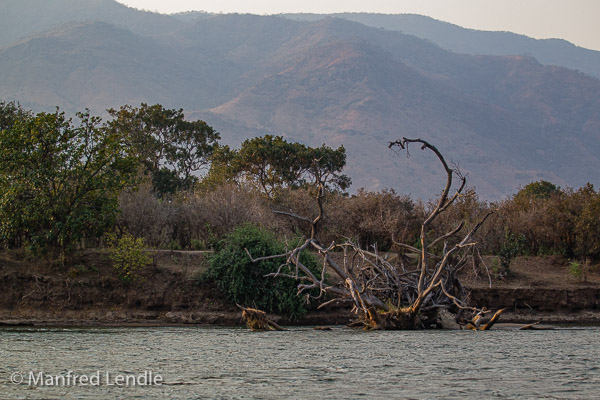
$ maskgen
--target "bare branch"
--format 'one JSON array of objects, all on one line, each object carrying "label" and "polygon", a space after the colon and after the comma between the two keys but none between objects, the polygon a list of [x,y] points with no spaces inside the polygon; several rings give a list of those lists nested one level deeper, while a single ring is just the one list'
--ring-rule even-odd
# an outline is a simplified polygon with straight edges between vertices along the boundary
[{"label": "bare branch", "polygon": [[[399,148],[408,153],[409,144],[417,143],[422,150],[428,150],[434,153],[446,173],[446,183],[434,207],[425,218],[420,227],[420,247],[398,242],[392,237],[392,243],[419,256],[399,259],[400,266],[394,264],[375,247],[367,251],[351,240],[340,243],[333,242],[328,246],[322,245],[317,236],[324,216],[325,176],[315,177],[314,188],[316,192],[314,199],[318,208],[318,215],[313,219],[290,212],[274,211],[278,214],[311,224],[311,236],[293,249],[278,255],[254,258],[246,251],[253,262],[279,258],[285,259],[285,263],[268,276],[294,278],[300,282],[297,287],[299,293],[315,290],[320,291],[318,297],[328,294],[335,297],[321,304],[320,308],[332,304],[353,304],[353,312],[358,313],[361,325],[369,329],[412,328],[422,327],[425,316],[440,309],[477,310],[467,304],[465,291],[457,277],[458,272],[467,265],[468,249],[476,247],[473,236],[492,213],[487,213],[464,236],[453,239],[464,227],[464,221],[450,231],[430,239],[429,235],[434,235],[432,224],[440,214],[444,213],[461,197],[466,186],[466,177],[462,175],[456,166],[450,167],[439,150],[423,139],[404,139],[389,143],[390,149]],[[322,261],[320,274],[312,271],[299,260],[303,251],[317,252]],[[339,279],[336,284],[325,281],[327,271],[331,271]],[[452,195],[454,177],[458,178],[458,186]],[[290,267],[290,274],[283,270],[284,266]],[[341,259],[334,255],[334,251],[339,251]],[[444,246],[440,252],[439,243]]]},{"label": "bare branch", "polygon": [[312,224],[313,221],[308,218],[300,216],[296,214],[289,212],[280,211],[274,210],[273,213],[275,214],[287,216],[293,218]]},{"label": "bare branch", "polygon": [[448,233],[439,237],[433,241],[428,245],[428,247],[432,247],[434,246],[441,241],[445,240],[450,237],[455,235],[456,234],[461,230],[464,225],[464,222],[461,222],[455,229]]}]

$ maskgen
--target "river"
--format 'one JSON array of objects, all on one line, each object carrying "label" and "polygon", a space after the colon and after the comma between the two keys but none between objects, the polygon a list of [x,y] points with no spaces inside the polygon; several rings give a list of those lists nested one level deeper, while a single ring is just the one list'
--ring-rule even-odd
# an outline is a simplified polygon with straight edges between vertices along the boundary
[{"label": "river", "polygon": [[151,399],[287,399],[388,399],[519,398],[583,399],[600,398],[600,330],[596,328],[560,329],[548,331],[521,331],[513,329],[499,329],[486,332],[456,331],[427,331],[363,332],[340,327],[327,331],[299,328],[284,332],[253,333],[245,329],[184,327],[128,328],[0,328],[0,399],[111,399],[128,398]]}]

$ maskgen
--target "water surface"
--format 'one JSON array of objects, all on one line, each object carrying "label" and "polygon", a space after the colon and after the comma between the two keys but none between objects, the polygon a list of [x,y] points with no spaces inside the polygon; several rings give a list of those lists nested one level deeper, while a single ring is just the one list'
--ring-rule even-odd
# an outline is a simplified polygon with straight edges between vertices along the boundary
[{"label": "water surface", "polygon": [[[340,327],[329,331],[315,331],[308,328],[300,328],[285,332],[252,333],[245,329],[182,327],[154,328],[105,328],[83,329],[49,328],[0,328],[0,399],[79,399],[156,398],[189,399],[220,398],[301,399],[350,398],[380,399],[397,398],[431,399],[466,398],[520,398],[583,399],[598,398],[600,391],[599,328],[564,329],[545,331],[494,330],[487,332],[453,331],[403,332],[362,332]],[[81,375],[89,378],[99,374],[101,381],[86,385],[65,381],[64,385],[41,385],[28,379],[31,373],[48,377]],[[115,384],[116,377],[139,377],[145,373],[162,378],[162,384]],[[18,381],[20,376],[24,381],[19,384],[12,383],[11,379]]]}]

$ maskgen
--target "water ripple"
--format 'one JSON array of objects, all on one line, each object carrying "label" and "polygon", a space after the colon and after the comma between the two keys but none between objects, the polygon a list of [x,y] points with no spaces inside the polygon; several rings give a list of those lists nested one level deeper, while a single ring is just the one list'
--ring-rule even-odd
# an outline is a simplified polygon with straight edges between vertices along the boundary
[{"label": "water ripple", "polygon": [[[189,327],[101,329],[29,328],[0,328],[0,397],[17,399],[70,398],[95,399],[127,398],[162,399],[219,398],[302,399],[351,398],[385,399],[394,398],[431,399],[462,398],[540,398],[577,399],[596,398],[600,390],[598,332],[596,328],[531,332],[501,330],[486,332],[361,332],[339,327],[326,333],[305,329],[295,329],[287,332],[253,333],[243,329],[213,329]],[[27,375],[30,371],[54,375],[92,374],[98,371],[112,375],[139,375],[150,370],[164,379],[165,384],[158,386],[70,386],[66,387],[15,385],[10,382],[11,373]]]}]

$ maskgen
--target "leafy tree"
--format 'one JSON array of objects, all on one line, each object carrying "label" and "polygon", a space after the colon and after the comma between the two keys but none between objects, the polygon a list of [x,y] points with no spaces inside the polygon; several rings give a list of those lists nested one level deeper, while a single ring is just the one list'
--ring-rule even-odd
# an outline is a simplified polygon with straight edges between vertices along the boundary
[{"label": "leafy tree", "polygon": [[302,173],[302,153],[305,147],[298,143],[291,143],[286,141],[280,136],[265,135],[264,137],[259,137],[245,140],[233,161],[233,170],[243,176],[246,180],[253,181],[270,197],[280,188],[297,183]]},{"label": "leafy tree", "polygon": [[132,107],[128,105],[123,106],[118,110],[112,109],[108,110],[113,119],[108,123],[114,131],[124,133],[131,150],[144,164],[146,172],[151,174],[155,191],[159,194],[174,193],[176,190],[193,186],[199,179],[192,174],[209,166],[209,159],[216,147],[221,135],[202,120],[190,121],[186,120],[182,109],[166,109],[158,104],[149,106],[143,102],[139,108]]},{"label": "leafy tree", "polygon": [[510,274],[510,268],[512,263],[516,258],[522,251],[523,247],[524,239],[522,236],[520,237],[511,232],[507,229],[505,232],[505,237],[504,242],[501,247],[498,254],[499,256],[502,268],[502,275],[506,276]]},{"label": "leafy tree", "polygon": [[579,257],[587,257],[596,258],[600,257],[600,194],[595,191],[592,185],[588,183],[573,195],[582,198],[580,211],[575,216],[574,230],[575,242],[575,255]]},{"label": "leafy tree", "polygon": [[577,280],[585,282],[587,280],[586,273],[586,265],[576,261],[574,261],[569,264],[569,271],[570,275],[577,279]]},{"label": "leafy tree", "polygon": [[[523,251],[532,255],[554,253],[558,251],[557,241],[562,241],[567,248],[567,239],[569,228],[570,221],[567,198],[567,193],[562,191],[558,186],[546,181],[531,182],[523,188],[513,197],[512,201],[507,202],[503,208],[503,214],[507,220],[509,230],[524,239]],[[561,220],[557,221],[559,216]]]},{"label": "leafy tree", "polygon": [[210,168],[208,173],[200,183],[200,185],[204,191],[211,191],[220,186],[222,186],[229,182],[233,182],[236,181],[236,173],[233,167],[233,161],[237,154],[237,150],[233,150],[227,145],[217,145],[210,157]]},{"label": "leafy tree", "polygon": [[524,240],[523,250],[532,255],[559,254],[570,258],[575,257],[584,259],[600,257],[600,200],[600,195],[590,183],[576,190],[569,188],[562,190],[551,184],[542,181],[528,185],[524,188],[511,200],[505,202],[500,206],[506,228]]},{"label": "leafy tree", "polygon": [[137,165],[134,159],[126,155],[124,143],[120,135],[105,128],[98,117],[90,116],[89,112],[79,113],[81,124],[76,126],[58,110],[54,113],[40,113],[36,115],[18,112],[13,124],[0,132],[0,157],[3,161],[0,165],[0,239],[15,246],[23,239],[39,252],[58,245],[63,251],[70,249],[77,240],[86,237],[97,237],[113,226],[118,210],[118,196],[122,189],[133,182]]},{"label": "leafy tree", "polygon": [[13,102],[0,102],[0,131],[3,131],[12,127],[17,120],[25,118],[32,113],[22,109],[19,105]]},{"label": "leafy tree", "polygon": [[542,180],[530,183],[520,190],[515,196],[515,202],[524,205],[530,204],[536,200],[544,199],[548,199],[555,195],[559,194],[561,192],[560,188],[553,184],[547,181]]},{"label": "leafy tree", "polygon": [[345,148],[342,146],[335,150],[323,144],[320,148],[306,148],[302,156],[303,164],[305,167],[305,173],[303,178],[300,183],[305,184],[311,182],[320,182],[324,184],[326,189],[331,190],[339,190],[343,191],[351,185],[351,179],[347,176],[340,173],[346,164],[346,155]]},{"label": "leafy tree", "polygon": [[[285,249],[285,244],[277,240],[272,233],[253,225],[246,224],[239,227],[232,233],[222,240],[210,262],[207,278],[216,282],[218,288],[230,301],[246,306],[253,306],[265,311],[281,314],[294,319],[303,315],[307,310],[305,304],[297,294],[295,279],[282,277],[274,278],[264,276],[278,271],[282,261],[276,259],[266,260],[254,263],[248,255],[247,250],[254,257],[259,257],[283,253]],[[320,274],[315,257],[302,253],[302,262],[307,265],[316,273]],[[286,268],[282,273],[291,273]]]},{"label": "leafy tree", "polygon": [[341,146],[337,149],[333,149],[325,145],[315,148],[295,142],[288,142],[280,136],[265,135],[244,141],[239,150],[231,150],[227,146],[215,152],[209,176],[209,181],[235,180],[249,182],[254,184],[269,197],[273,197],[284,188],[305,186],[308,182],[321,181],[325,182],[330,190],[346,190],[351,184],[350,178],[340,173],[346,164],[346,155],[345,148]]}]

